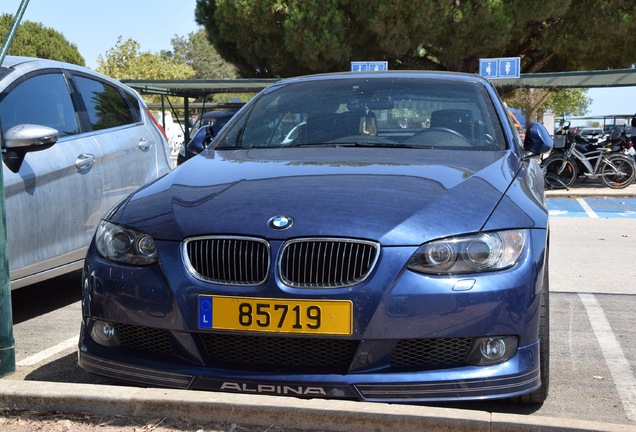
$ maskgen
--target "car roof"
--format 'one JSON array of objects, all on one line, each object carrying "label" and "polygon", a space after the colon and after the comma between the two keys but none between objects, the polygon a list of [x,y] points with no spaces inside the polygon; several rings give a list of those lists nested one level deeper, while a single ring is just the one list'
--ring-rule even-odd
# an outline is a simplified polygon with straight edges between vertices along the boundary
[{"label": "car roof", "polygon": [[453,80],[478,83],[491,87],[493,86],[487,79],[479,75],[460,72],[438,71],[407,71],[389,70],[391,71],[373,72],[338,72],[300,76],[282,79],[279,81],[270,85],[265,91],[275,89],[288,84],[299,82],[324,81],[334,80],[353,79],[395,78],[408,78],[440,80]]},{"label": "car roof", "polygon": [[7,68],[30,67],[39,69],[48,67],[53,68],[59,68],[74,69],[88,71],[91,73],[98,74],[98,73],[85,67],[60,61],[32,57],[16,56],[6,56],[2,64],[2,68]]},{"label": "car roof", "polygon": [[117,80],[88,68],[74,64],[54,60],[31,57],[17,56],[6,56],[0,67],[0,77],[3,77],[9,74],[13,71],[16,71],[23,75],[24,74],[32,71],[44,69],[63,69],[86,73],[95,76],[99,77],[107,81],[121,85],[121,83]]},{"label": "car roof", "polygon": [[425,79],[435,81],[453,81],[478,84],[483,86],[490,93],[492,97],[495,97],[496,91],[493,84],[481,75],[460,72],[438,71],[424,71],[420,70],[416,71],[389,70],[380,72],[338,72],[318,74],[284,78],[277,82],[270,85],[262,91],[263,95],[288,85],[297,83],[301,83],[350,80],[355,80],[391,79]]},{"label": "car roof", "polygon": [[215,110],[211,111],[207,111],[202,114],[203,119],[204,118],[215,118],[229,116],[233,116],[239,109],[240,108],[235,108],[233,109]]},{"label": "car roof", "polygon": [[389,71],[375,72],[338,72],[309,75],[282,79],[279,83],[285,83],[297,81],[326,80],[332,79],[361,78],[388,77],[393,78],[397,77],[414,78],[421,78],[442,79],[447,78],[465,81],[488,82],[486,79],[479,75],[460,72],[438,71],[411,70],[411,71],[394,70]]}]

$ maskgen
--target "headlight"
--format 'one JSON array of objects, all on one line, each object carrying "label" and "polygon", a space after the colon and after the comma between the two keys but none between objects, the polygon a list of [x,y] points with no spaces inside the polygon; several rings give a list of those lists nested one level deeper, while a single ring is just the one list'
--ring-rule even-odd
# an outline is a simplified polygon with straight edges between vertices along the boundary
[{"label": "headlight", "polygon": [[105,221],[101,221],[97,229],[95,240],[97,249],[104,258],[115,261],[135,265],[147,265],[152,264],[158,261],[158,255],[154,241],[150,235]]},{"label": "headlight", "polygon": [[422,245],[410,259],[407,265],[409,269],[417,272],[433,274],[453,274],[500,270],[513,266],[518,260],[524,251],[527,240],[527,230],[511,230],[505,231],[480,233],[467,236],[456,237],[435,241]]}]

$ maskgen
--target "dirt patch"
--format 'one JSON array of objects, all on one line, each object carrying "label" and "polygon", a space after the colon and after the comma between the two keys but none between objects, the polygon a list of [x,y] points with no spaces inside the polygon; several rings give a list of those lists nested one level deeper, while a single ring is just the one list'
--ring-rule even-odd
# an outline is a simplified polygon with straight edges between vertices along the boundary
[{"label": "dirt patch", "polygon": [[221,424],[205,424],[186,418],[177,419],[159,418],[144,418],[120,416],[98,416],[88,413],[62,413],[54,411],[41,411],[19,410],[8,408],[0,408],[0,429],[4,432],[86,432],[90,431],[115,432],[144,432],[148,431],[163,432],[181,431],[204,432],[301,432],[297,430],[283,429],[274,426],[266,427],[242,426],[235,423]]}]

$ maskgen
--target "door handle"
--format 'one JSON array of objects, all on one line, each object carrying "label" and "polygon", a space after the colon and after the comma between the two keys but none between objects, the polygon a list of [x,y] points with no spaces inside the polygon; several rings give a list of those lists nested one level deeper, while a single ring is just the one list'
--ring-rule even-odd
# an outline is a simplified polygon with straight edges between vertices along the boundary
[{"label": "door handle", "polygon": [[151,144],[151,142],[146,138],[142,138],[139,140],[138,147],[142,150],[146,150],[150,148]]},{"label": "door handle", "polygon": [[94,165],[95,161],[95,157],[93,154],[85,153],[81,153],[77,158],[75,162],[75,165],[78,170],[82,171],[86,170],[90,168]]}]

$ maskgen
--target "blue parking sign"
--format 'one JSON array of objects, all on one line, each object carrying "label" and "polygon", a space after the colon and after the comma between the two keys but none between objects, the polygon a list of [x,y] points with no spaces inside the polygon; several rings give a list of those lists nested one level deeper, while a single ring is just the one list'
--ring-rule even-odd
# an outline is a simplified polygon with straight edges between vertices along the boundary
[{"label": "blue parking sign", "polygon": [[368,63],[366,62],[351,62],[351,71],[356,72],[366,72],[368,69]]},{"label": "blue parking sign", "polygon": [[497,77],[498,71],[498,67],[496,59],[480,59],[480,75],[488,78],[492,78]]},{"label": "blue parking sign", "polygon": [[384,71],[388,70],[388,61],[357,61],[355,62],[351,62],[351,71],[356,72],[364,72],[371,71],[369,72],[378,71]]},{"label": "blue parking sign", "polygon": [[479,70],[480,75],[490,79],[520,78],[520,57],[512,57],[508,58],[500,58],[480,59]]},{"label": "blue parking sign", "polygon": [[498,60],[498,74],[499,78],[520,78],[519,68],[520,70],[520,58],[503,58]]}]

